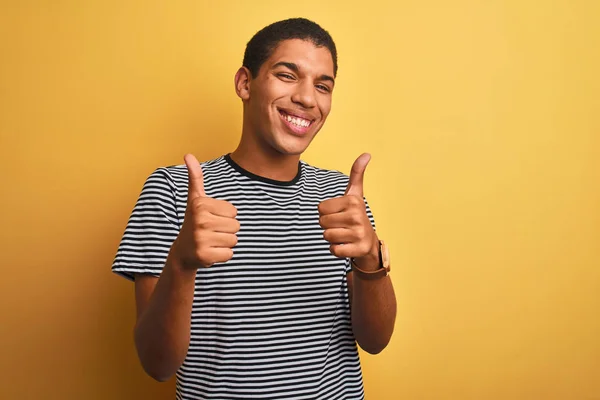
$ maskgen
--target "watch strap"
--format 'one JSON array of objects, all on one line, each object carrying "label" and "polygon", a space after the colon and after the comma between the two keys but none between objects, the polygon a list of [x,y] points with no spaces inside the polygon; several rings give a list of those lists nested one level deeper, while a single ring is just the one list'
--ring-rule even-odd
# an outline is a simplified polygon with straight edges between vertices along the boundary
[{"label": "watch strap", "polygon": [[379,255],[379,264],[380,268],[376,270],[372,271],[365,271],[360,269],[356,264],[354,258],[350,258],[352,270],[359,278],[367,280],[374,280],[382,278],[389,274],[390,268],[389,252],[384,242],[380,240],[378,249]]}]

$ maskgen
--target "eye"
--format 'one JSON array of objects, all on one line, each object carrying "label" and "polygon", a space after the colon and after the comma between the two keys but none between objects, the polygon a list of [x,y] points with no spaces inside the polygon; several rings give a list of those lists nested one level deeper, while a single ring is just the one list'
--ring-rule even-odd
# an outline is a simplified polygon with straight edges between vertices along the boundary
[{"label": "eye", "polygon": [[331,90],[328,86],[320,84],[319,84],[315,86],[317,87],[317,89],[323,92],[327,93],[331,92]]},{"label": "eye", "polygon": [[278,73],[277,76],[285,80],[293,80],[295,79],[294,76],[288,73]]}]

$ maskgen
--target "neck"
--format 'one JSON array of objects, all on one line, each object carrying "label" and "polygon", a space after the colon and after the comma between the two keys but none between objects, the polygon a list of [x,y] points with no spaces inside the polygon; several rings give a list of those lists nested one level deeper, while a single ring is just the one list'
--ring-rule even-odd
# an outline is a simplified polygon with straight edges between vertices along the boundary
[{"label": "neck", "polygon": [[273,149],[267,144],[260,144],[253,140],[248,140],[248,135],[242,133],[242,138],[236,150],[231,153],[231,157],[235,163],[244,169],[256,175],[266,178],[279,181],[290,181],[294,179],[298,172],[298,164],[300,159],[300,155],[288,155],[282,154]]}]

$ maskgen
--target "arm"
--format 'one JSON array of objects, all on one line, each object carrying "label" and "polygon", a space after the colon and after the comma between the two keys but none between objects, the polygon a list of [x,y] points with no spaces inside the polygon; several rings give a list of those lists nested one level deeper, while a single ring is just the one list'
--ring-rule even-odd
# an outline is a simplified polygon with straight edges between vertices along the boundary
[{"label": "arm", "polygon": [[[393,332],[396,315],[396,300],[392,282],[389,276],[374,280],[364,280],[350,272],[347,276],[348,289],[351,309],[352,327],[354,335],[361,348],[371,354],[376,354],[382,351],[388,344]],[[371,271],[379,269],[379,254],[376,246],[369,255],[361,259],[356,260],[362,270]]]},{"label": "arm", "polygon": [[[344,196],[323,201],[319,204],[320,224],[324,230],[323,236],[330,244],[330,252],[337,257],[353,258],[361,271],[374,271],[379,269],[379,241],[367,213],[363,192],[363,180],[366,167],[371,155],[363,154],[354,162]],[[347,277],[353,333],[359,345],[366,351],[372,354],[380,353],[387,345],[393,332],[396,314],[396,301],[391,281],[388,276],[375,280],[362,280],[359,275],[348,272]]]},{"label": "arm", "polygon": [[145,371],[153,378],[159,381],[165,381],[172,377],[182,364],[186,356],[190,339],[191,314],[194,292],[196,270],[183,268],[179,264],[170,254],[160,278],[140,274],[136,275],[135,286],[137,317],[134,332],[135,343],[139,359]]},{"label": "arm", "polygon": [[171,247],[159,278],[141,274],[136,275],[135,289],[136,293],[137,317],[134,331],[135,345],[143,368],[153,378],[160,381],[166,380],[175,374],[185,360],[190,342],[191,318],[197,268],[207,268],[216,263],[226,262],[233,257],[233,248],[237,242],[236,234],[240,227],[236,219],[237,211],[231,203],[207,197],[204,190],[202,170],[199,163],[193,156],[189,155],[185,159],[188,170],[188,198],[183,224]]}]

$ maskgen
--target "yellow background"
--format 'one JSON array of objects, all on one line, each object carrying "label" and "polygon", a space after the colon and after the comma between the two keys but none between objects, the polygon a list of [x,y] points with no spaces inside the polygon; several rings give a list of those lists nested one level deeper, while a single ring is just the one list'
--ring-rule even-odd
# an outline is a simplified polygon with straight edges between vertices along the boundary
[{"label": "yellow background", "polygon": [[263,25],[291,16],[311,17],[329,30],[338,44],[340,68],[331,118],[304,157],[307,162],[348,172],[353,160],[364,150],[374,155],[366,176],[366,191],[382,236],[390,242],[398,307],[396,331],[390,346],[377,357],[362,353],[367,399],[600,399],[600,95],[600,1],[586,1],[326,1],[29,1],[3,1],[0,10],[0,136],[2,276],[0,280],[0,399],[172,399],[175,385],[154,383],[140,369],[131,339],[134,316],[133,285],[109,271],[127,219],[146,177],[157,166],[180,163],[186,151],[206,160],[234,149],[241,129],[241,103],[234,95],[233,76],[241,61],[246,41]]}]

